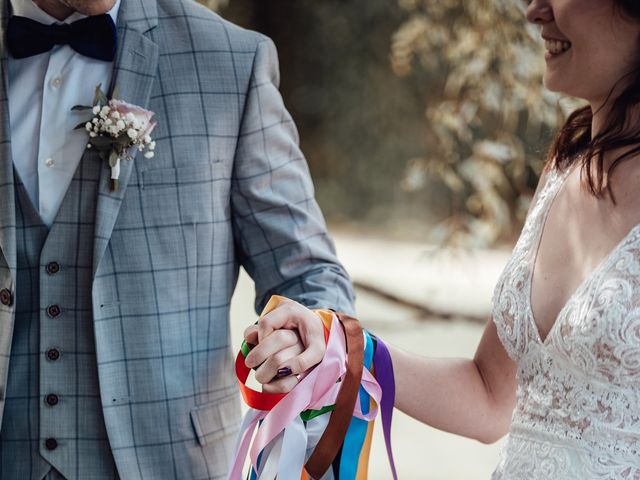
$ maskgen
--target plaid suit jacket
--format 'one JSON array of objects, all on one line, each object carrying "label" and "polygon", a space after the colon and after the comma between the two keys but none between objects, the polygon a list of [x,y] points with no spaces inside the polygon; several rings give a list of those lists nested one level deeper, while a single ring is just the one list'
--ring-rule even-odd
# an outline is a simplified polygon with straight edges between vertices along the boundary
[{"label": "plaid suit jacket", "polygon": [[[256,285],[256,310],[260,309],[272,294],[283,294],[310,307],[330,307],[351,313],[353,296],[348,276],[337,260],[316,201],[306,162],[298,147],[297,131],[279,96],[277,56],[272,42],[262,35],[238,28],[190,0],[122,0],[118,22],[119,44],[111,93],[118,98],[156,111],[156,157],[123,162],[118,192],[108,191],[109,168],[103,168],[97,200],[93,252],[92,309],[101,398],[110,445],[122,479],[216,479],[225,475],[240,417],[239,401],[232,365],[228,312],[240,265],[253,277]],[[2,0],[0,60],[3,76],[0,91],[0,288],[16,293],[15,205],[7,91],[7,52],[4,32],[8,15],[8,0]],[[0,412],[10,357],[14,317],[12,305],[0,305]]]}]

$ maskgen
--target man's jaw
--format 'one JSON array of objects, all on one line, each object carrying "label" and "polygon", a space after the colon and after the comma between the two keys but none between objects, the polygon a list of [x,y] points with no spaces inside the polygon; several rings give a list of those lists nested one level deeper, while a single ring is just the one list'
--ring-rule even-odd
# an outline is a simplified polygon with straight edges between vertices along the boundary
[{"label": "man's jaw", "polygon": [[85,15],[98,15],[106,13],[111,10],[116,3],[116,0],[46,0],[47,3],[58,3],[74,12],[78,12]]}]

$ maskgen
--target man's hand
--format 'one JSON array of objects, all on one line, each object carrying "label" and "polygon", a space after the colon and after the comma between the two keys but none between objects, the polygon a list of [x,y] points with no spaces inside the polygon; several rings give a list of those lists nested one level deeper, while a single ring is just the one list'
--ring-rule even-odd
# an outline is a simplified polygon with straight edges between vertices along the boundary
[{"label": "man's hand", "polygon": [[263,385],[263,391],[269,393],[288,393],[299,383],[296,375],[303,373],[321,361],[325,352],[324,330],[322,320],[307,308],[291,300],[283,299],[276,308],[259,319],[258,324],[248,327],[244,333],[244,338],[247,343],[255,346],[245,359],[246,366],[250,368],[258,367],[255,374],[256,380]]}]

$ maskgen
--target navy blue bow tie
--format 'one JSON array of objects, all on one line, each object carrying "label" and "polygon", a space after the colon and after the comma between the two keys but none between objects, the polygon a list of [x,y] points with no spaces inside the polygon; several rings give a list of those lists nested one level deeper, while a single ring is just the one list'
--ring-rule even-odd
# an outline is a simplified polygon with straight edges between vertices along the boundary
[{"label": "navy blue bow tie", "polygon": [[12,56],[19,59],[41,54],[49,51],[56,45],[67,44],[82,55],[104,61],[110,61],[114,59],[117,46],[117,32],[116,27],[110,15],[102,14],[103,15],[90,16],[69,24],[58,24],[46,25],[25,17],[15,16],[10,17],[6,31],[8,48]]}]

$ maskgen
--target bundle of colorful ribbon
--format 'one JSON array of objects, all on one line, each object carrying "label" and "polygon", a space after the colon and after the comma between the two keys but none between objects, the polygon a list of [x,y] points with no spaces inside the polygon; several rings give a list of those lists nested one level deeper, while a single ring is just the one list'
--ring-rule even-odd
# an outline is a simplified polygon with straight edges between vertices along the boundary
[{"label": "bundle of colorful ribbon", "polygon": [[[228,480],[241,480],[243,476],[242,468],[249,452],[251,463],[247,478],[251,480],[362,480],[367,478],[368,462],[375,418],[380,407],[385,441],[393,478],[397,478],[391,448],[390,432],[395,392],[393,370],[389,353],[382,341],[361,328],[358,321],[350,317],[325,310],[316,310],[316,314],[322,319],[325,330],[326,350],[324,358],[317,366],[300,378],[298,385],[289,394],[268,394],[251,389],[246,384],[250,371],[243,362],[250,349],[244,341],[236,360],[236,371],[243,399],[250,408],[243,420],[236,443],[235,456],[228,476]],[[265,308],[264,315],[276,307],[283,298],[274,296]]]}]

